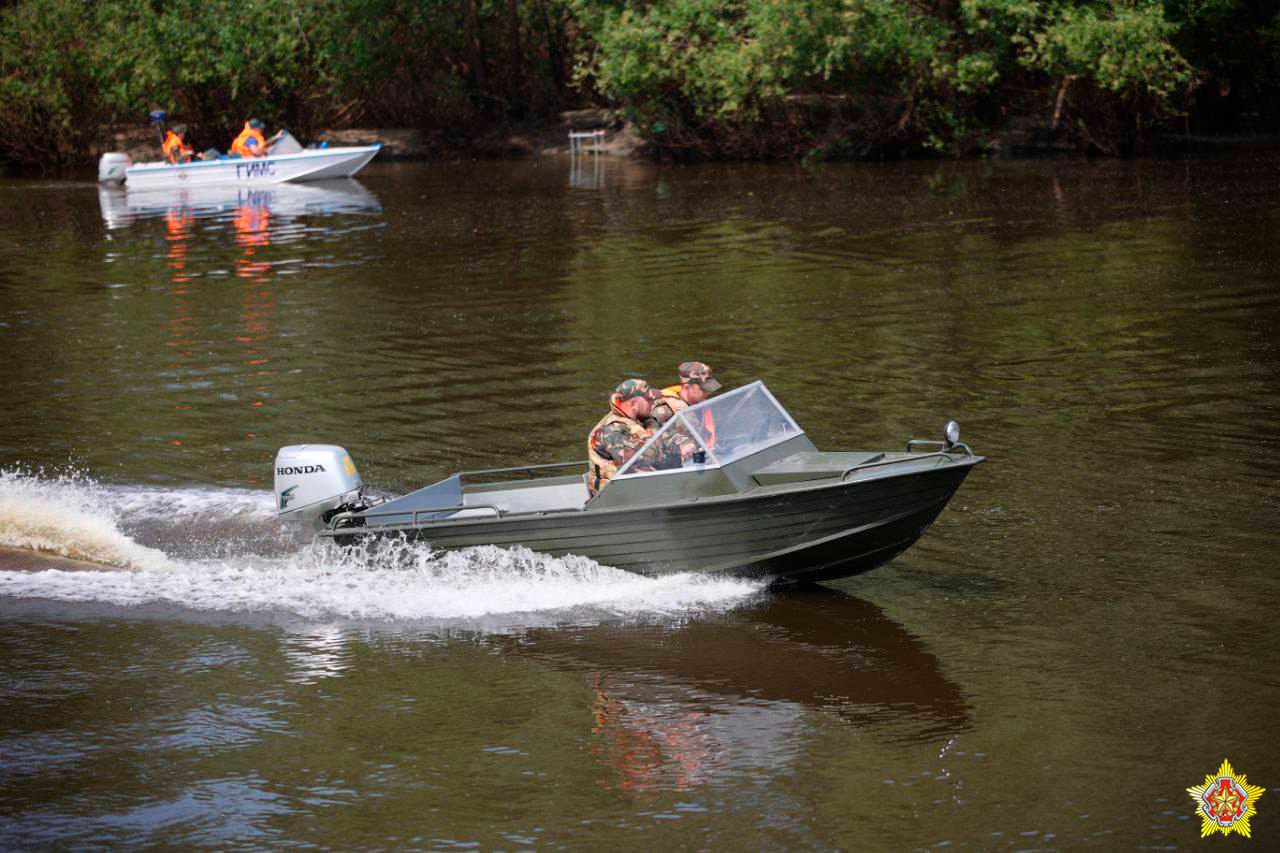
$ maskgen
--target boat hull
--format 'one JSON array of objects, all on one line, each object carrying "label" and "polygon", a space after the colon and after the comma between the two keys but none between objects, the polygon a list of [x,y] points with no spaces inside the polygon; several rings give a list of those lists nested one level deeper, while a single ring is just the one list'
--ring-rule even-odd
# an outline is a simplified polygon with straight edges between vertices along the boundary
[{"label": "boat hull", "polygon": [[522,547],[554,556],[579,555],[606,565],[651,576],[683,572],[714,573],[810,581],[831,579],[864,573],[892,559],[916,541],[958,489],[977,459],[928,469],[814,487],[766,491],[672,505],[435,522],[426,525],[374,527],[337,531],[336,541],[350,543],[367,536],[402,536],[445,550],[487,545]]},{"label": "boat hull", "polygon": [[237,185],[246,186],[260,186],[290,182],[315,181],[353,176],[372,160],[382,145],[363,146],[317,149],[308,149],[297,153],[266,157],[200,161],[182,164],[150,163],[131,166],[125,171],[125,183],[133,189]]}]

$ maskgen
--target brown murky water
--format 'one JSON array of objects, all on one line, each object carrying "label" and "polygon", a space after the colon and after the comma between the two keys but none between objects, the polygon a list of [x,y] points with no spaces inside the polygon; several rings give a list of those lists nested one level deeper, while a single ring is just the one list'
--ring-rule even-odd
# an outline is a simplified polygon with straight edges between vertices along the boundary
[{"label": "brown murky water", "polygon": [[[447,847],[971,847],[1194,846],[1201,828],[1186,791],[1227,759],[1267,791],[1252,822],[1255,841],[1280,837],[1279,640],[1276,624],[1280,441],[1280,152],[1244,149],[1218,160],[1123,163],[995,163],[657,168],[620,162],[372,166],[357,182],[199,195],[103,193],[88,181],[0,180],[0,845],[115,843]],[[873,574],[811,590],[774,592],[740,581],[644,580],[588,563],[491,550],[443,558],[403,547],[336,555],[279,533],[271,517],[270,464],[277,446],[311,440],[344,444],[370,483],[394,493],[460,469],[576,458],[612,384],[631,374],[667,382],[686,358],[707,360],[729,386],[762,378],[822,449],[891,449],[957,418],[974,450],[990,456],[919,545]]]}]

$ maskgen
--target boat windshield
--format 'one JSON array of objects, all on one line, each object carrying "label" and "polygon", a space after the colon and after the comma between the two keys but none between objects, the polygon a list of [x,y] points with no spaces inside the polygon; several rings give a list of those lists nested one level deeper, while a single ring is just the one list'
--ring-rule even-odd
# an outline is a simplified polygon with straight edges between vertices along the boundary
[{"label": "boat windshield", "polygon": [[[794,420],[780,405],[762,382],[758,381],[677,412],[615,476],[638,475],[658,471],[722,466],[802,434]],[[681,446],[693,446],[706,462],[682,461]]]}]

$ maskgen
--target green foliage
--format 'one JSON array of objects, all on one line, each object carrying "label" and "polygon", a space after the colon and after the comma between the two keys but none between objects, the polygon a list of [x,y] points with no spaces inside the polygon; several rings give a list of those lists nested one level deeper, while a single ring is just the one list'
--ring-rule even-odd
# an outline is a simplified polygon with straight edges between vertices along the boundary
[{"label": "green foliage", "polygon": [[496,0],[284,0],[256,4],[218,0],[20,0],[0,12],[0,159],[43,161],[73,156],[90,145],[102,125],[144,123],[149,108],[164,108],[175,118],[206,129],[209,144],[224,145],[247,116],[254,115],[303,131],[327,125],[348,126],[363,122],[476,131],[534,111],[545,115],[559,108],[572,36],[566,35],[558,3]]},{"label": "green foliage", "polygon": [[103,125],[142,123],[149,108],[160,107],[215,136],[230,134],[250,113],[299,130],[361,124],[423,127],[460,142],[514,120],[550,118],[559,109],[603,102],[622,107],[657,149],[707,156],[862,156],[893,151],[957,154],[985,149],[1010,121],[1033,122],[1095,149],[1139,149],[1152,132],[1198,104],[1202,117],[1228,102],[1235,113],[1270,117],[1280,96],[1280,8],[1247,0],[273,0],[268,5],[215,0],[17,0],[0,8],[0,159],[44,161],[83,153]]},{"label": "green foliage", "polygon": [[[1136,110],[1133,126],[1177,114],[1194,80],[1194,70],[1170,41],[1176,30],[1156,3],[1139,0],[1089,0],[1080,3],[1045,0],[961,0],[957,5],[891,0],[771,0],[767,2],[680,0],[627,3],[575,0],[574,9],[593,37],[595,51],[586,74],[599,90],[647,119],[669,118],[714,149],[727,129],[794,123],[795,117],[777,108],[786,94],[852,96],[856,104],[846,117],[850,132],[864,134],[870,146],[889,144],[959,153],[977,146],[981,137],[999,125],[1010,107],[1038,112],[1054,108],[1054,94],[1065,80],[1084,80],[1083,88],[1103,95],[1079,112]],[[1039,104],[1011,104],[1011,94],[1039,92]]]},{"label": "green foliage", "polygon": [[1173,98],[1191,82],[1194,71],[1169,40],[1176,28],[1165,19],[1162,6],[1157,2],[1118,3],[1102,8],[1068,6],[1055,10],[1042,28],[1024,40],[1023,62],[1029,67],[1043,71],[1054,78],[1089,78],[1099,89],[1118,94],[1146,94],[1161,109],[1171,109]]},{"label": "green foliage", "polygon": [[769,101],[797,88],[846,89],[871,81],[884,82],[908,72],[924,73],[946,35],[940,24],[897,0],[857,0],[851,3],[828,0],[779,0],[775,2],[720,2],[716,0],[665,0],[644,4],[620,4],[575,0],[574,7],[594,38],[595,54],[589,69],[596,86],[611,97],[653,110],[683,110],[699,118],[755,118]]}]

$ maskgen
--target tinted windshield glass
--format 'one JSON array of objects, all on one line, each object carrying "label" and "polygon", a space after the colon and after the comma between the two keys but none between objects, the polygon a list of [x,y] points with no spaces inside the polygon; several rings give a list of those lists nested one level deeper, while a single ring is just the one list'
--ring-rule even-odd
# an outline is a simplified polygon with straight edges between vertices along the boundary
[{"label": "tinted windshield glass", "polygon": [[[725,464],[804,433],[761,382],[755,382],[679,412],[619,472],[618,476],[681,468],[701,464],[713,466]],[[681,454],[680,448],[694,442],[700,455]]]}]

